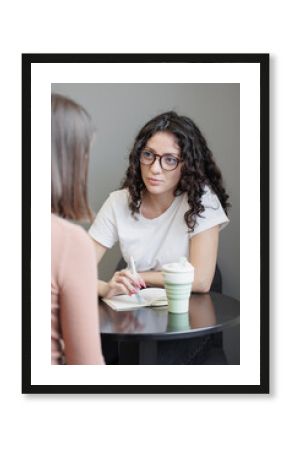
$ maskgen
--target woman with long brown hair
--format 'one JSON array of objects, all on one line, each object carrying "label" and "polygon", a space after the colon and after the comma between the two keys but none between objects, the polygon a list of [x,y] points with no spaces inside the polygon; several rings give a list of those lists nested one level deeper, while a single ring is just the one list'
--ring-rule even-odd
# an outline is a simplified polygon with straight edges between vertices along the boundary
[{"label": "woman with long brown hair", "polygon": [[118,240],[124,260],[128,263],[131,255],[134,259],[139,278],[135,279],[128,270],[118,271],[108,283],[102,281],[98,283],[100,295],[108,297],[122,293],[133,293],[142,286],[163,286],[161,268],[163,264],[176,261],[182,256],[186,256],[195,268],[195,278],[191,289],[196,292],[209,292],[216,266],[220,229],[228,223],[227,211],[229,206],[228,197],[223,184],[222,176],[204,137],[195,123],[189,118],[171,111],[159,115],[148,122],[137,135],[129,157],[129,165],[121,190],[112,193],[99,212],[90,230],[90,234],[94,240],[97,253],[97,260],[100,261],[106,250]]},{"label": "woman with long brown hair", "polygon": [[69,222],[68,220],[91,220],[92,216],[88,203],[86,190],[89,152],[94,132],[89,115],[81,106],[69,99],[52,93],[51,103],[51,250],[51,364],[104,364],[100,341],[96,286],[96,257],[93,245],[86,232],[79,226]]}]

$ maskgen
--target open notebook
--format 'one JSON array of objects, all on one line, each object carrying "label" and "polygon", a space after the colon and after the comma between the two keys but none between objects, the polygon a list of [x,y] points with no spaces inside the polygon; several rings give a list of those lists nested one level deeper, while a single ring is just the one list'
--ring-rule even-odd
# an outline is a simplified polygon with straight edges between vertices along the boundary
[{"label": "open notebook", "polygon": [[165,289],[159,288],[147,288],[140,291],[139,294],[141,298],[141,301],[139,301],[136,295],[128,296],[130,295],[119,295],[115,296],[110,299],[103,298],[102,300],[109,306],[113,309],[119,311],[123,311],[136,309],[149,306],[164,306],[168,305]]}]

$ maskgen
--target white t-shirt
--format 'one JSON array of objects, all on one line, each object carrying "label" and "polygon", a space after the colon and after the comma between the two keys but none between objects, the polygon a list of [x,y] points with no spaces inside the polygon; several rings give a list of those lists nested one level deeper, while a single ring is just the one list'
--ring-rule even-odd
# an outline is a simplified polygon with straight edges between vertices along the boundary
[{"label": "white t-shirt", "polygon": [[197,221],[193,232],[188,232],[188,228],[184,220],[184,214],[189,208],[186,194],[175,197],[174,201],[166,211],[158,217],[153,219],[147,219],[139,213],[133,217],[129,208],[129,193],[127,189],[119,190],[111,193],[98,213],[94,222],[89,230],[89,234],[98,242],[109,249],[118,241],[124,259],[128,265],[131,255],[134,259],[136,267],[138,272],[153,270],[159,271],[164,263],[176,262],[180,256],[189,256],[189,240],[197,234],[218,225],[222,228],[229,222],[217,196],[207,187],[202,198],[202,203],[205,209],[201,217],[197,216]]}]

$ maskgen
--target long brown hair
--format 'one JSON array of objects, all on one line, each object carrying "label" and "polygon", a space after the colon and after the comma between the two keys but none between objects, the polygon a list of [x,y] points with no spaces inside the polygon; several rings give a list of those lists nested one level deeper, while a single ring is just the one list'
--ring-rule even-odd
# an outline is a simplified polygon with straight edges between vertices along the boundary
[{"label": "long brown hair", "polygon": [[87,182],[89,151],[94,131],[91,119],[89,115],[84,108],[75,102],[63,96],[56,94],[51,94],[51,212],[67,219],[78,220],[92,220],[92,213],[88,204],[87,193]]}]

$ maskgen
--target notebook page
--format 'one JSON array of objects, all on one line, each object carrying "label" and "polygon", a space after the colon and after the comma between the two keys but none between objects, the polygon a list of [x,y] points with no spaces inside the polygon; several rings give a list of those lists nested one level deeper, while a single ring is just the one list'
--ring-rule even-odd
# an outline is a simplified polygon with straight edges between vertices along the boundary
[{"label": "notebook page", "polygon": [[130,296],[128,295],[119,295],[115,296],[110,299],[103,298],[102,300],[109,306],[113,309],[119,311],[123,311],[136,309],[148,306],[163,306],[168,304],[167,301],[165,290],[160,288],[147,288],[140,291],[140,296],[142,300],[140,302],[135,295]]}]

